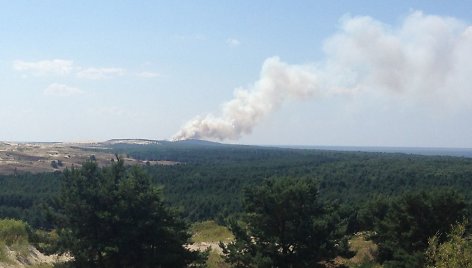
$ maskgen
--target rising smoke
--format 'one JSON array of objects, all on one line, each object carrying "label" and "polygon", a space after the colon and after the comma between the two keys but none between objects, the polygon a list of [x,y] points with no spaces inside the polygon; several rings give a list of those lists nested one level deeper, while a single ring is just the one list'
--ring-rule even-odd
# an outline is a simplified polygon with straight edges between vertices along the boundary
[{"label": "rising smoke", "polygon": [[232,100],[224,103],[220,115],[198,116],[186,123],[183,127],[173,138],[174,140],[191,139],[239,139],[242,135],[249,134],[262,119],[281,106],[286,100],[297,99],[303,100],[335,94],[355,94],[359,92],[370,92],[379,90],[412,96],[434,96],[445,101],[457,100],[469,103],[472,97],[472,27],[454,18],[426,15],[420,12],[413,12],[404,19],[400,27],[391,27],[369,17],[342,18],[340,31],[328,39],[324,44],[325,60],[314,65],[291,65],[283,62],[277,57],[268,58],[263,64],[259,80],[250,87],[236,89]]},{"label": "rising smoke", "polygon": [[316,71],[308,66],[296,65],[289,65],[280,61],[277,57],[273,57],[266,60],[263,65],[261,73],[261,77],[251,88],[247,89],[240,88],[235,90],[234,99],[224,104],[222,114],[219,118],[210,114],[204,117],[197,117],[186,124],[182,130],[173,138],[176,140],[194,138],[198,139],[203,138],[219,139],[219,140],[240,138],[242,134],[249,134],[257,123],[264,117],[279,107],[285,101],[289,98],[305,99],[314,95],[320,88],[321,81]]}]

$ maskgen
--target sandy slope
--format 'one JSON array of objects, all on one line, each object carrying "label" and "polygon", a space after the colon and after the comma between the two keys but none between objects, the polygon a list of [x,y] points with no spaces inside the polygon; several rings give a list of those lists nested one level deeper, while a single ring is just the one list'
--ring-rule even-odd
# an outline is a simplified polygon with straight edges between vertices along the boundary
[{"label": "sandy slope", "polygon": [[[13,174],[17,172],[30,172],[34,173],[45,172],[51,172],[73,167],[80,167],[82,163],[89,159],[92,155],[100,166],[109,165],[115,157],[115,155],[106,149],[110,142],[98,143],[28,143],[0,142],[0,174]],[[127,157],[124,159],[126,164],[135,165],[133,164],[144,165],[148,163]],[[170,161],[149,161],[149,165],[171,165],[177,163]],[[52,162],[57,164],[54,169]],[[127,140],[125,142],[132,142]]]},{"label": "sandy slope", "polygon": [[60,262],[65,262],[71,258],[67,256],[59,256],[55,254],[53,255],[45,255],[37,250],[35,247],[29,245],[27,254],[20,254],[17,252],[10,250],[7,246],[7,253],[9,260],[8,262],[0,262],[0,268],[18,268],[29,267],[33,265],[46,264],[52,264]]}]

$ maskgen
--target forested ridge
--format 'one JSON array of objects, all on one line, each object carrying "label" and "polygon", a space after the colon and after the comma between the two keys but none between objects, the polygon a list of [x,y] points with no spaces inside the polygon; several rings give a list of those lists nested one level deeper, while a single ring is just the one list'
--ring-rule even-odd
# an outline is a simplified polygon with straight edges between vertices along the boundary
[{"label": "forested ridge", "polygon": [[[409,217],[404,210],[408,205],[423,207],[424,211],[430,210],[426,216],[431,221],[445,222],[437,212],[441,210],[441,202],[453,205],[455,215],[443,216],[449,220],[459,220],[468,215],[472,196],[472,158],[440,156],[426,156],[392,153],[341,152],[333,151],[272,148],[266,147],[227,145],[210,143],[185,143],[177,145],[171,143],[142,145],[116,144],[107,149],[119,155],[127,155],[143,161],[142,169],[154,185],[162,188],[163,202],[178,209],[180,215],[190,223],[211,219],[223,224],[231,226],[232,219],[243,219],[248,207],[247,194],[270,181],[280,181],[298,179],[315,183],[316,187],[317,202],[328,208],[324,213],[330,217],[328,222],[335,221],[336,233],[350,234],[360,231],[370,231],[383,232],[374,238],[381,247],[379,258],[387,267],[417,267],[425,263],[421,256],[427,245],[426,240],[437,232],[435,225],[430,226],[430,231],[416,236],[419,244],[414,248],[402,248],[402,242],[394,242],[392,237],[402,230],[396,229],[393,218],[402,216]],[[34,228],[49,230],[56,227],[55,219],[60,213],[60,191],[64,178],[63,172],[34,174],[22,173],[0,176],[0,218],[22,219]],[[168,160],[178,162],[174,165],[151,165],[145,161]],[[248,259],[256,262],[258,253]],[[315,260],[322,260],[321,256],[317,256]],[[390,242],[384,245],[382,239]],[[403,256],[416,256],[408,259]],[[445,196],[453,196],[450,200]]]},{"label": "forested ridge", "polygon": [[[472,159],[468,158],[441,156],[425,156],[401,154],[327,151],[271,148],[251,146],[219,145],[181,145],[164,146],[154,145],[138,145],[116,144],[112,150],[118,154],[126,154],[141,160],[173,160],[181,164],[167,166],[159,165],[145,167],[153,182],[163,186],[166,201],[184,210],[184,215],[193,221],[215,218],[219,216],[227,216],[241,209],[242,189],[259,184],[264,178],[279,177],[308,177],[316,179],[319,184],[320,198],[328,200],[336,200],[340,202],[359,203],[378,195],[394,196],[406,191],[433,189],[439,187],[450,187],[464,194],[469,201],[472,196]],[[37,174],[24,173],[0,176],[0,216],[27,219],[35,225],[41,225],[41,215],[34,215],[40,212],[39,206],[46,201],[51,201],[58,192],[60,187],[61,173],[41,173]]]}]

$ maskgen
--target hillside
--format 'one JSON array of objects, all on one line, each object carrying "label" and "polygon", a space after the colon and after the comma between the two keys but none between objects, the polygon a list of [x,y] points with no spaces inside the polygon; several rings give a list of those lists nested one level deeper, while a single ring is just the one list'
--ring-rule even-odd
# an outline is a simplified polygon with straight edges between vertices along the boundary
[{"label": "hillside", "polygon": [[[84,162],[92,157],[101,165],[105,165],[109,164],[111,159],[115,158],[115,153],[112,151],[110,146],[114,146],[122,144],[135,145],[141,145],[158,144],[158,141],[128,139],[113,140],[95,143],[64,143],[56,142],[52,143],[32,142],[23,143],[13,142],[0,142],[0,174],[9,174],[25,172],[35,173],[60,171],[73,166],[79,167]],[[131,157],[125,157],[126,164],[146,164]],[[163,164],[167,165],[174,163],[167,161],[151,161],[150,164]]]}]

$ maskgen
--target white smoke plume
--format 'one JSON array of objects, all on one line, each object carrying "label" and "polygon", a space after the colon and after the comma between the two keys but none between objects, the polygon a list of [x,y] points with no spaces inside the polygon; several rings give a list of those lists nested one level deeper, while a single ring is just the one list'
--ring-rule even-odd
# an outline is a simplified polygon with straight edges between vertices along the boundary
[{"label": "white smoke plume", "polygon": [[203,116],[198,116],[186,123],[172,139],[177,140],[194,138],[199,139],[237,139],[245,134],[249,134],[259,122],[289,99],[309,99],[319,95],[368,93],[380,90],[422,98],[435,98],[445,102],[457,104],[461,102],[469,104],[472,99],[472,37],[472,26],[453,18],[429,15],[417,11],[412,13],[405,18],[398,28],[386,25],[369,17],[347,17],[342,19],[339,32],[327,39],[324,46],[325,60],[314,65],[291,65],[280,61],[278,57],[269,58],[263,64],[260,79],[247,89],[240,88],[235,90],[233,99],[223,104],[221,114],[217,116],[210,114]]},{"label": "white smoke plume", "polygon": [[251,88],[247,89],[240,88],[235,90],[234,99],[224,104],[222,114],[219,118],[210,114],[204,117],[197,117],[186,124],[182,130],[174,137],[174,140],[193,138],[209,138],[222,140],[227,139],[236,139],[240,138],[242,134],[249,134],[257,123],[264,117],[276,109],[288,98],[295,98],[304,99],[314,95],[319,88],[320,82],[316,71],[307,66],[295,65],[289,65],[280,61],[277,57],[273,57],[266,60],[262,68],[261,77]]}]

